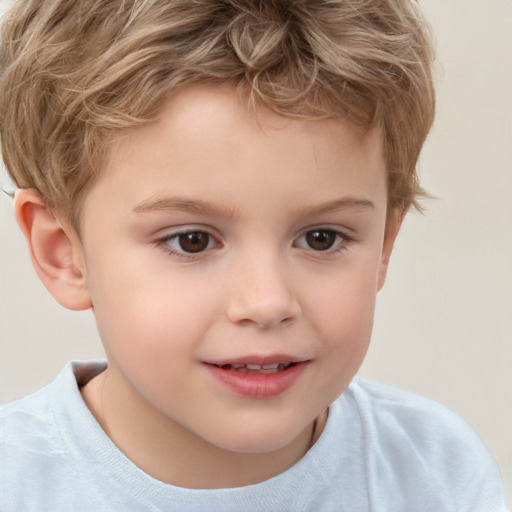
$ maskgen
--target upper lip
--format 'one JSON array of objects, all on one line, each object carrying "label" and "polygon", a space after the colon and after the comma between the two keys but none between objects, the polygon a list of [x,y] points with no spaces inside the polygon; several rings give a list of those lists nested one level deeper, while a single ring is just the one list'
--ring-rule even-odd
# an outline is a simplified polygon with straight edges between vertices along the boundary
[{"label": "upper lip", "polygon": [[309,361],[309,359],[297,356],[281,354],[258,355],[255,354],[234,358],[203,361],[207,364],[218,366],[241,364],[260,365],[258,366],[270,365],[278,363],[297,363]]}]

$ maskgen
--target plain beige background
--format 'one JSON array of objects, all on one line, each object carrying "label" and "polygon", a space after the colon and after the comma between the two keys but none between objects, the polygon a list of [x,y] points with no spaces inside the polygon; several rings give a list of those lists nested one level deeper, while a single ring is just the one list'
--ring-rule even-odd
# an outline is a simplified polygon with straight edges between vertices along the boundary
[{"label": "plain beige background", "polygon": [[[407,388],[445,403],[461,415],[474,427],[500,463],[510,504],[512,500],[512,267],[512,0],[423,0],[422,4],[437,34],[439,59],[438,114],[435,127],[427,142],[421,161],[423,184],[440,199],[428,202],[426,217],[415,214],[409,216],[399,237],[386,285],[378,300],[373,342],[360,374],[365,377]],[[65,311],[53,300],[39,282],[31,266],[22,237],[14,223],[10,198],[0,193],[0,403],[18,397],[49,382],[69,359],[102,357],[102,352],[91,314]],[[0,0],[0,11],[9,2]],[[0,175],[1,182],[6,186],[5,175]]]}]

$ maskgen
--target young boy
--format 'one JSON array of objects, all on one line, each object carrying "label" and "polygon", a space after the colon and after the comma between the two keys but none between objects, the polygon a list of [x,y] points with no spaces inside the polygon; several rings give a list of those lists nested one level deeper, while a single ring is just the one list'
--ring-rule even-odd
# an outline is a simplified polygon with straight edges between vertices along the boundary
[{"label": "young boy", "polygon": [[18,188],[15,199],[16,218],[25,235],[36,272],[53,296],[65,307],[76,310],[93,309],[108,362],[71,362],[49,386],[0,410],[0,511],[79,511],[386,511],[391,512],[506,511],[497,465],[468,425],[441,406],[406,392],[354,378],[370,341],[376,292],[383,286],[393,245],[404,215],[421,194],[414,167],[433,118],[432,53],[427,27],[415,2],[407,0],[254,1],[244,0],[25,0],[17,2],[4,20],[0,53],[0,126],[4,161]]}]

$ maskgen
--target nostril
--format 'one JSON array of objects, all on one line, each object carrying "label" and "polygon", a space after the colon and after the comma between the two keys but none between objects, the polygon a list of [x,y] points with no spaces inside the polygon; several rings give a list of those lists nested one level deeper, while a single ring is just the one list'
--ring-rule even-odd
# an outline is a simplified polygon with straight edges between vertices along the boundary
[{"label": "nostril", "polygon": [[240,325],[247,326],[252,326],[256,327],[260,329],[265,329],[274,328],[280,326],[288,325],[292,323],[296,320],[296,316],[288,315],[285,316],[281,315],[268,315],[253,315],[249,317],[245,318],[234,318],[233,315],[228,315],[228,317],[231,321]]},{"label": "nostril", "polygon": [[284,318],[281,322],[281,324],[289,324],[295,321],[296,319],[296,317],[292,317],[290,316],[286,318]]}]

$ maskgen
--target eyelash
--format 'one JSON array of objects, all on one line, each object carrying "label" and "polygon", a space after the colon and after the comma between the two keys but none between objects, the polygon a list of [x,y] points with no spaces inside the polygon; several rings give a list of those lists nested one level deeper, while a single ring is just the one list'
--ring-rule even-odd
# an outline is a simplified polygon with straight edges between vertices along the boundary
[{"label": "eyelash", "polygon": [[[166,253],[183,259],[189,261],[197,260],[205,256],[208,251],[212,249],[211,244],[215,244],[218,246],[222,246],[221,242],[216,241],[215,237],[206,231],[199,229],[187,229],[182,231],[161,237],[155,241],[155,245],[162,249]],[[311,228],[301,234],[296,240],[292,246],[307,250],[319,255],[324,255],[326,256],[339,253],[347,250],[351,243],[355,240],[340,230],[326,227]],[[208,238],[207,246],[203,249],[196,252],[187,252],[183,250],[175,250],[170,244],[171,241],[177,240],[181,237],[188,235],[206,235]],[[328,233],[335,236],[335,239],[331,246],[323,250],[316,250],[311,247],[303,247],[297,245],[299,240],[315,233]]]}]

